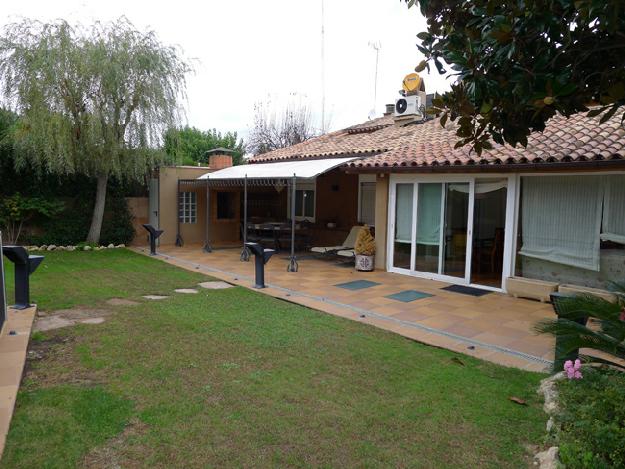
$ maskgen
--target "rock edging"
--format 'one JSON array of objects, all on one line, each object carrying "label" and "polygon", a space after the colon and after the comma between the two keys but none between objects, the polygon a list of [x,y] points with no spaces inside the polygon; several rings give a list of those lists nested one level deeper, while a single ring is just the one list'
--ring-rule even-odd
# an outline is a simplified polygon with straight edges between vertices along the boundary
[{"label": "rock edging", "polygon": [[109,249],[115,249],[124,248],[127,246],[124,244],[113,245],[112,243],[106,246],[102,245],[93,247],[89,245],[81,246],[83,247],[71,245],[65,246],[58,246],[53,244],[49,245],[33,246],[23,246],[29,251],[71,251],[80,250],[85,251]]},{"label": "rock edging", "polygon": [[[559,409],[557,383],[565,379],[567,374],[563,371],[541,380],[537,393],[543,395],[544,399],[543,411],[549,416],[546,426],[547,434],[553,434],[555,430],[555,416],[559,413]],[[552,446],[546,450],[538,453],[534,456],[534,465],[542,469],[556,469],[562,467],[559,457],[559,446]]]}]

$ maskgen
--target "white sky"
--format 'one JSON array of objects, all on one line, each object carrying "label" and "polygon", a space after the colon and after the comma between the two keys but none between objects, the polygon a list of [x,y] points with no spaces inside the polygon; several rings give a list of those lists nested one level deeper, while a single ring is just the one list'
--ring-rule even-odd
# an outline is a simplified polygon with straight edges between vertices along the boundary
[{"label": "white sky", "polygon": [[[207,0],[203,1],[75,0],[29,0],[18,2],[3,2],[0,24],[18,20],[23,17],[49,21],[59,18],[87,24],[95,20],[112,20],[124,14],[139,29],[154,29],[164,43],[179,45],[187,58],[195,59],[196,73],[188,79],[187,124],[203,129],[236,130],[244,138],[252,124],[254,103],[268,100],[281,106],[293,99],[307,103],[319,128],[321,121],[321,0]],[[326,113],[330,120],[330,130],[365,121],[373,107],[375,54],[369,43],[377,40],[381,43],[378,74],[378,98],[375,104],[376,114],[381,115],[385,103],[394,102],[404,75],[413,71],[422,58],[415,45],[417,33],[425,29],[425,21],[415,6],[409,10],[401,0],[325,0],[326,74]],[[447,81],[434,70],[425,79],[427,93],[449,89]]]}]

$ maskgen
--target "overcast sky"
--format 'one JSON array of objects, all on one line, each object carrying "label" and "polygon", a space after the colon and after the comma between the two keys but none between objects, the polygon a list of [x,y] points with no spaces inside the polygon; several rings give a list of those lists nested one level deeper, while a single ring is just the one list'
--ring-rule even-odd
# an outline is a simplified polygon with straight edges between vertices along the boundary
[{"label": "overcast sky", "polygon": [[[10,22],[25,17],[49,21],[59,18],[87,24],[95,20],[112,20],[124,14],[138,29],[154,29],[163,42],[180,46],[187,58],[194,59],[195,74],[189,77],[186,119],[188,124],[202,129],[235,130],[244,137],[252,124],[254,103],[269,100],[279,107],[290,101],[302,101],[309,105],[320,127],[321,93],[321,0],[209,0],[205,1],[73,0],[29,0],[18,2],[3,2],[1,22]],[[330,128],[335,129],[366,121],[374,105],[375,52],[369,43],[378,41],[381,45],[378,70],[378,90],[375,111],[380,116],[386,103],[394,102],[404,75],[413,71],[422,58],[415,46],[417,33],[425,29],[425,21],[416,8],[409,9],[399,0],[325,0],[326,113],[330,118]],[[425,79],[427,93],[448,89],[448,82],[434,70]]]}]

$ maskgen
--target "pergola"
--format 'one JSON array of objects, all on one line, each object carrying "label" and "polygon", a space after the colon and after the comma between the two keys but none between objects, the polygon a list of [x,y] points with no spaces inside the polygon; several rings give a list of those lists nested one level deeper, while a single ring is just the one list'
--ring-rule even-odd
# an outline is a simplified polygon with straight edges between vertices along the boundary
[{"label": "pergola", "polygon": [[[356,158],[336,158],[301,160],[270,163],[247,164],[234,166],[205,174],[196,179],[183,179],[178,181],[178,207],[180,202],[180,189],[204,187],[206,191],[205,238],[203,250],[208,253],[212,252],[210,232],[210,189],[218,187],[241,187],[243,191],[243,245],[241,255],[241,261],[249,261],[250,252],[247,246],[248,187],[274,187],[280,185],[291,189],[291,249],[287,271],[297,273],[298,267],[295,251],[296,188],[299,181],[309,181]],[[180,220],[178,216],[177,228],[176,245],[182,245],[182,239],[180,233]]]}]

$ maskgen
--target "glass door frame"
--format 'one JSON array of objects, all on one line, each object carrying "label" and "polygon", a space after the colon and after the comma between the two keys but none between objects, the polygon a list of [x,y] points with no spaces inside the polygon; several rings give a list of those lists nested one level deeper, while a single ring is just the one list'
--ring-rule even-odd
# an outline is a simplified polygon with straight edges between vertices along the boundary
[{"label": "glass door frame", "polygon": [[[460,175],[446,175],[390,174],[389,186],[386,267],[387,271],[455,284],[464,285],[495,291],[504,291],[505,279],[511,275],[513,271],[514,256],[513,256],[517,198],[517,179],[514,175],[490,173],[482,173],[477,175],[464,174]],[[418,192],[418,183],[469,183],[469,196],[465,270],[464,277],[457,277],[436,273],[415,271]],[[502,288],[470,283],[471,275],[475,195],[475,187],[476,179],[490,179],[492,178],[505,178],[507,182],[507,191],[502,279]],[[397,184],[409,184],[413,184],[411,256],[410,269],[400,268],[393,266],[395,222],[395,212],[396,190]],[[445,199],[441,205],[441,237],[444,230],[444,215]],[[444,255],[444,250],[441,243],[439,250],[439,267]]]}]

